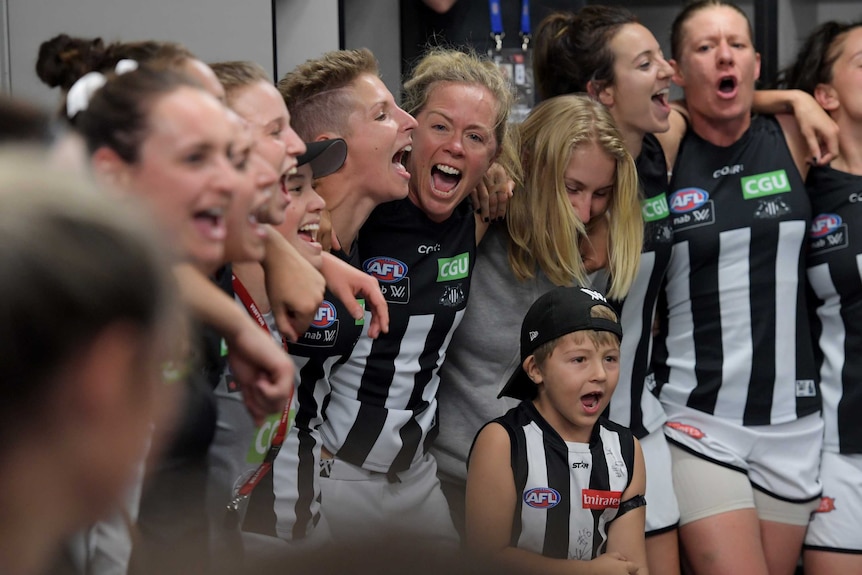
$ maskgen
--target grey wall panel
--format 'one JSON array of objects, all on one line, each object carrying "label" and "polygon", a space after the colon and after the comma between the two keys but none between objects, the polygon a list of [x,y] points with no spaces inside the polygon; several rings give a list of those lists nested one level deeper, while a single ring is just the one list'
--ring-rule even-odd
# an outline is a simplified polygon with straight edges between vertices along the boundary
[{"label": "grey wall panel", "polygon": [[273,68],[271,0],[151,0],[144,2],[137,0],[7,0],[9,9],[10,82],[13,95],[51,106],[58,96],[41,83],[33,70],[41,41],[62,32],[86,37],[101,36],[105,41],[144,39],[178,40],[204,60],[244,59],[256,61],[269,70]]},{"label": "grey wall panel", "polygon": [[354,48],[367,47],[374,53],[378,60],[382,77],[386,85],[398,100],[400,91],[400,35],[399,0],[344,0],[345,48]]},{"label": "grey wall panel", "polygon": [[339,49],[339,25],[338,0],[275,0],[275,13],[277,46],[277,74],[279,78],[299,64],[308,59],[317,57],[326,52]]}]

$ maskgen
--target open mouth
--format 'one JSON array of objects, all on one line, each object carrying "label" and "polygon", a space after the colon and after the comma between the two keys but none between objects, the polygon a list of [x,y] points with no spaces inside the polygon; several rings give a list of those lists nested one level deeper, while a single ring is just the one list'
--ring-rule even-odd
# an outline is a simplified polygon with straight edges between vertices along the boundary
[{"label": "open mouth", "polygon": [[406,153],[407,154],[412,151],[412,147],[409,143],[408,145],[401,149],[393,155],[392,159],[392,163],[395,168],[397,172],[409,178],[409,174],[404,165]]},{"label": "open mouth", "polygon": [[319,223],[309,223],[301,226],[298,231],[297,234],[300,239],[308,243],[317,243],[317,237],[319,229]]},{"label": "open mouth", "polygon": [[720,93],[729,95],[733,93],[736,89],[737,83],[736,79],[732,77],[724,77],[719,81],[718,90]]},{"label": "open mouth", "polygon": [[665,88],[653,95],[651,99],[663,109],[669,110],[669,100],[668,102],[669,94],[669,89]]},{"label": "open mouth", "polygon": [[432,180],[435,191],[445,194],[451,193],[458,185],[462,179],[462,175],[460,170],[454,167],[443,164],[435,164],[431,170]]},{"label": "open mouth", "polygon": [[598,392],[594,392],[585,395],[580,398],[582,404],[584,408],[588,414],[592,414],[598,411],[600,404],[602,393]]},{"label": "open mouth", "polygon": [[198,211],[193,214],[193,219],[198,229],[206,236],[213,240],[223,240],[226,235],[226,227],[224,217],[224,210],[220,206]]}]

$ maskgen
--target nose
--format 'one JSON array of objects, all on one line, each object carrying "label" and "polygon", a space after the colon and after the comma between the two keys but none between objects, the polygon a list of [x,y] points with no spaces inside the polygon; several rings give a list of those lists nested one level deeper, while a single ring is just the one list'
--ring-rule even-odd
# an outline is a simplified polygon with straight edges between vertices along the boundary
[{"label": "nose", "polygon": [[729,64],[733,62],[733,54],[732,50],[730,46],[726,40],[721,40],[717,48],[716,55],[720,64]]},{"label": "nose", "polygon": [[583,224],[589,223],[592,213],[591,207],[592,201],[591,203],[592,193],[581,192],[569,197],[571,204],[577,216]]},{"label": "nose", "polygon": [[411,131],[417,127],[418,123],[414,117],[399,107],[398,110],[402,116],[401,120],[399,124],[402,130],[407,131]]},{"label": "nose", "polygon": [[664,57],[660,57],[658,61],[659,73],[659,78],[664,79],[671,78],[673,74],[673,68]]},{"label": "nose", "polygon": [[326,205],[325,201],[317,192],[312,189],[311,194],[308,205],[308,210],[310,213],[319,212],[325,209]]},{"label": "nose", "polygon": [[303,141],[293,129],[293,128],[288,125],[284,131],[283,129],[283,141],[285,145],[286,154],[291,158],[295,158],[305,153],[306,151],[306,146]]}]

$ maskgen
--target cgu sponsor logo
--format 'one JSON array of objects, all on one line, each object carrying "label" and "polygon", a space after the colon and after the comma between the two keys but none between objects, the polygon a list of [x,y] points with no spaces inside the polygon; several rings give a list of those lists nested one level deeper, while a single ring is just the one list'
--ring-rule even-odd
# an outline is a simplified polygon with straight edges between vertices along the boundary
[{"label": "cgu sponsor logo", "polygon": [[696,439],[702,439],[705,435],[702,431],[695,427],[685,424],[678,422],[666,422],[665,424],[666,426],[686,434]]},{"label": "cgu sponsor logo", "polygon": [[442,258],[437,260],[438,266],[438,271],[437,282],[442,282],[466,278],[469,274],[469,251],[450,258]]},{"label": "cgu sponsor logo", "polygon": [[741,178],[741,183],[744,199],[752,199],[762,197],[762,196],[783,193],[791,191],[788,178],[785,170],[778,170],[776,171]]},{"label": "cgu sponsor logo", "polygon": [[554,507],[560,503],[561,497],[558,491],[549,487],[540,487],[528,490],[523,494],[524,501],[528,506],[539,509],[549,509]]},{"label": "cgu sponsor logo", "polygon": [[404,263],[397,259],[385,257],[376,257],[366,260],[363,264],[363,270],[372,275],[380,281],[387,283],[392,283],[403,279],[407,274],[408,268]]},{"label": "cgu sponsor logo", "polygon": [[836,214],[821,214],[813,219],[810,230],[809,235],[810,238],[821,238],[839,229],[843,222],[841,217]]},{"label": "cgu sponsor logo", "polygon": [[660,220],[669,216],[669,209],[666,195],[662,194],[651,198],[649,198],[642,201],[642,217],[645,222],[650,222]]},{"label": "cgu sponsor logo", "polygon": [[602,490],[582,489],[582,507],[585,509],[598,510],[610,508],[618,508],[620,504],[620,499],[623,492],[617,491],[606,491]]},{"label": "cgu sponsor logo", "polygon": [[683,214],[694,210],[706,204],[709,199],[708,192],[700,188],[684,188],[673,193],[670,197],[670,211],[676,214]]},{"label": "cgu sponsor logo", "polygon": [[336,321],[337,317],[336,308],[331,302],[324,300],[319,307],[311,324],[313,327],[322,329],[331,326]]}]

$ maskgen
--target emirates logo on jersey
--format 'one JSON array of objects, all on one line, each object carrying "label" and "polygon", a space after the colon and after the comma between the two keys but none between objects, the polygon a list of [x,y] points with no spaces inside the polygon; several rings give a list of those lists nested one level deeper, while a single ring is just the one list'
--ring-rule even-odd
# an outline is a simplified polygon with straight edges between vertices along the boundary
[{"label": "emirates logo on jersey", "polygon": [[678,422],[666,422],[665,424],[666,426],[686,434],[695,439],[702,439],[705,435],[702,431],[695,427],[685,424]]},{"label": "emirates logo on jersey", "polygon": [[622,492],[618,491],[608,491],[602,490],[582,489],[582,506],[584,509],[599,510],[611,508],[618,508],[620,504],[620,500]]}]

